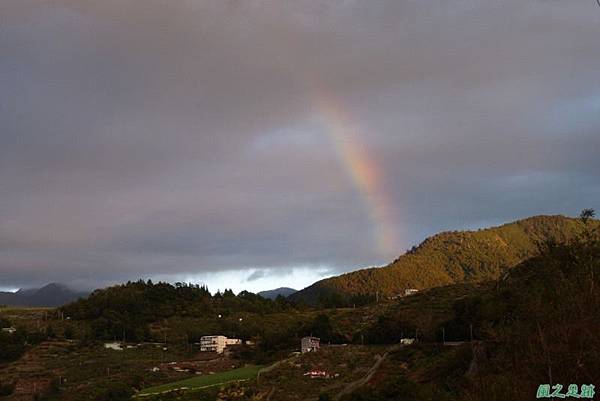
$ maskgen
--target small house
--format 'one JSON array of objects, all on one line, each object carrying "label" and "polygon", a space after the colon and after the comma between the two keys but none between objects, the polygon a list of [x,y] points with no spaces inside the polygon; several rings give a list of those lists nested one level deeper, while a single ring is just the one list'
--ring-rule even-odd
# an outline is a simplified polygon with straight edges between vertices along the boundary
[{"label": "small house", "polygon": [[320,338],[314,337],[305,337],[301,339],[301,352],[304,353],[309,352],[313,352],[317,351],[320,347]]},{"label": "small house", "polygon": [[405,289],[404,296],[408,296],[413,295],[419,292],[419,290],[418,289],[410,288],[409,289]]},{"label": "small house", "polygon": [[117,351],[121,351],[123,350],[122,345],[120,342],[108,342],[110,343],[105,343],[104,346],[105,349],[109,349]]}]

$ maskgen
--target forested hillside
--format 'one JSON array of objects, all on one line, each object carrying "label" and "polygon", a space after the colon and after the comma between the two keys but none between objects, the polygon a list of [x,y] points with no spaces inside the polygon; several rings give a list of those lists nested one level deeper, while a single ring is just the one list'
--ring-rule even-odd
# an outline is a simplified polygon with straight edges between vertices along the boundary
[{"label": "forested hillside", "polygon": [[183,283],[172,284],[146,282],[141,280],[94,291],[87,299],[82,299],[61,308],[63,314],[73,320],[89,322],[92,330],[89,334],[91,338],[142,340],[149,337],[149,324],[174,316],[181,318],[190,317],[227,321],[230,314],[243,312],[257,314],[282,312],[290,310],[292,306],[282,298],[270,300],[255,294],[244,291],[236,296],[230,289],[212,295],[206,287]]},{"label": "forested hillside", "polygon": [[[387,311],[369,331],[378,336],[382,343],[396,341],[397,333],[418,327],[421,344],[393,353],[380,372],[378,379],[370,382],[354,393],[342,398],[343,401],[364,401],[409,399],[414,401],[437,399],[498,401],[503,400],[534,400],[541,384],[563,384],[563,396],[569,383],[577,383],[578,391],[600,380],[600,343],[597,334],[600,329],[600,299],[598,295],[600,276],[600,244],[597,231],[589,230],[588,237],[567,246],[558,245],[546,247],[541,254],[518,265],[499,280],[474,288],[454,300],[446,310],[446,318],[431,314],[431,293],[441,290],[447,296],[463,292],[464,288],[458,285],[432,290],[420,296],[400,301],[398,307]],[[401,306],[407,302],[413,305],[412,309],[422,311],[420,315],[411,316]],[[444,340],[464,343],[458,346],[444,347],[439,344]],[[423,330],[421,320],[430,320],[431,330]]]},{"label": "forested hillside", "polygon": [[[585,226],[581,220],[562,216],[536,216],[497,227],[475,231],[457,231],[440,233],[427,239],[385,267],[365,269],[320,281],[292,295],[289,299],[314,304],[342,304],[359,295],[372,296],[377,293],[384,297],[402,294],[406,288],[422,289],[462,282],[477,282],[499,278],[503,272],[529,258],[539,255],[542,248],[548,243],[566,244],[581,234]],[[586,223],[597,228],[599,223],[595,220],[591,220]]]}]

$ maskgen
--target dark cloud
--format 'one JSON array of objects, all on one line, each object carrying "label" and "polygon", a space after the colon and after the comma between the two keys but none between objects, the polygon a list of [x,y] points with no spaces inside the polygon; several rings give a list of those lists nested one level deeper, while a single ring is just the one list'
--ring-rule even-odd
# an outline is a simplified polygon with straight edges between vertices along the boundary
[{"label": "dark cloud", "polygon": [[254,281],[265,277],[266,276],[266,272],[263,270],[256,270],[250,274],[246,279],[246,281]]},{"label": "dark cloud", "polygon": [[[600,197],[600,134],[600,27],[600,12],[590,2],[546,1],[401,1],[279,2],[267,0],[190,2],[136,1],[5,0],[0,9],[0,288],[60,281],[92,286],[141,277],[186,278],[225,283],[235,273],[240,278],[230,286],[241,289],[248,282],[298,287],[319,276],[386,262],[430,233],[445,229],[473,228],[539,213],[575,214],[582,207],[594,207]],[[335,151],[315,101],[316,93],[327,93],[357,126],[381,171],[385,193],[395,212],[387,223],[402,238],[395,253],[381,254],[368,207]]]}]

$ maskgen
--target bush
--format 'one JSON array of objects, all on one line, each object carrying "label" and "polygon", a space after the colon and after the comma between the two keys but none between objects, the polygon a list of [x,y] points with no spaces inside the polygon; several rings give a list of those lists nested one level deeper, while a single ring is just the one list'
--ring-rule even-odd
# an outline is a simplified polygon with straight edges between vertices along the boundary
[{"label": "bush", "polygon": [[0,383],[0,397],[5,397],[10,395],[14,392],[15,386],[13,383]]},{"label": "bush", "polygon": [[52,325],[48,325],[45,330],[45,336],[48,338],[55,338],[56,336],[56,334]]},{"label": "bush", "polygon": [[67,326],[64,330],[64,338],[67,339],[73,339],[75,334],[73,329],[71,326]]},{"label": "bush", "polygon": [[124,384],[120,383],[113,384],[102,392],[96,397],[96,401],[129,401],[134,393],[132,389],[128,386]]},{"label": "bush", "polygon": [[25,338],[22,332],[18,331],[15,334],[11,334],[0,332],[0,344],[3,344],[0,348],[0,362],[7,362],[19,359],[25,350]]}]

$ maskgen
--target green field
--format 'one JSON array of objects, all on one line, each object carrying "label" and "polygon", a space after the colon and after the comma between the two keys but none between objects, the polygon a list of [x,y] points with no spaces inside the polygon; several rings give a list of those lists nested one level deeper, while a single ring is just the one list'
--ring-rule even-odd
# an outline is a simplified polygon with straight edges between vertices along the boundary
[{"label": "green field", "polygon": [[165,384],[144,389],[136,396],[141,396],[155,394],[168,391],[180,389],[192,390],[202,388],[219,385],[230,382],[255,378],[259,370],[262,369],[262,366],[247,366],[245,367],[236,369],[211,375],[205,375]]}]

